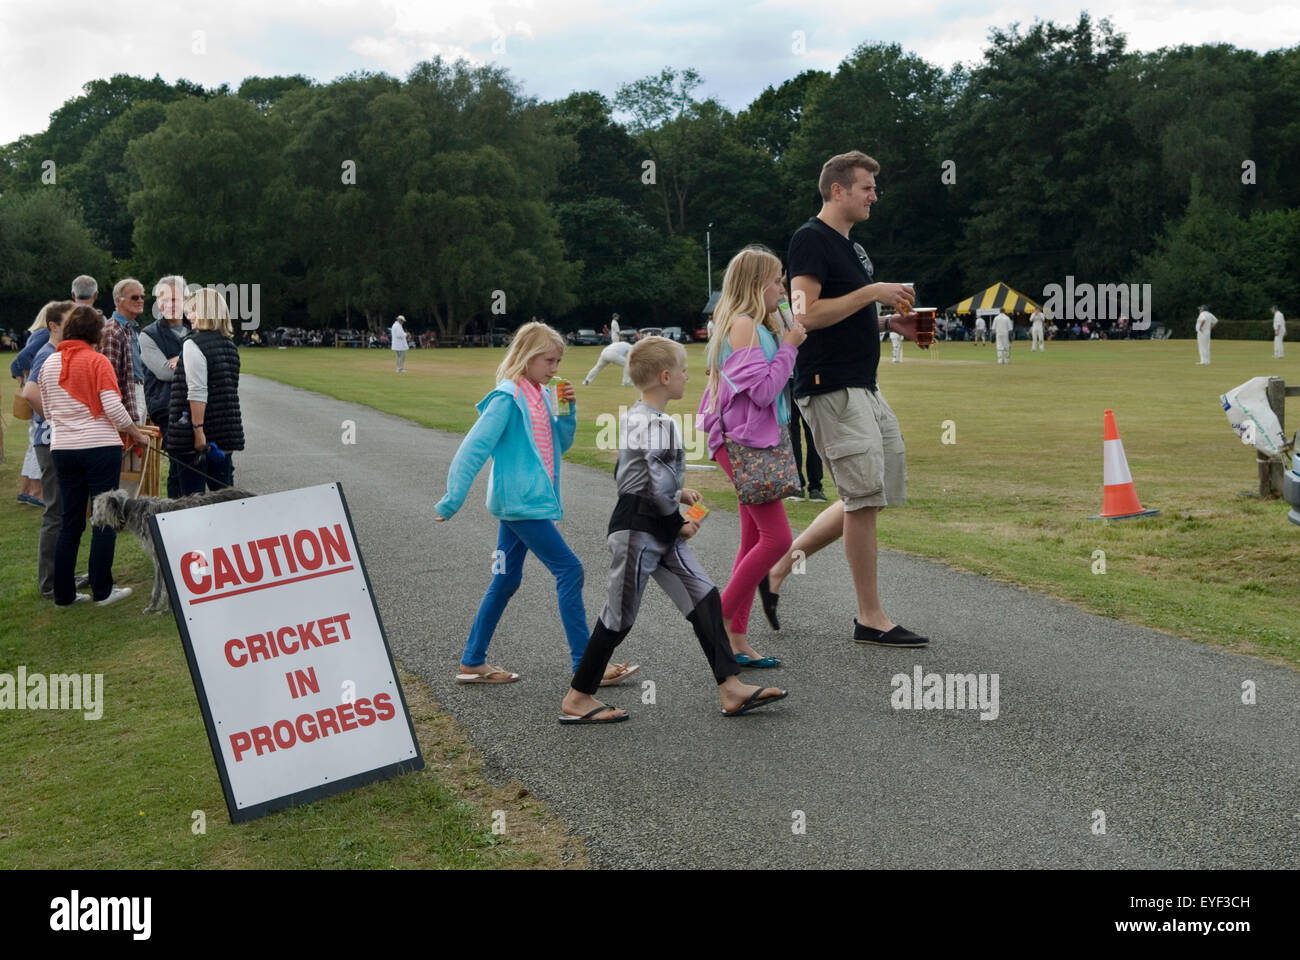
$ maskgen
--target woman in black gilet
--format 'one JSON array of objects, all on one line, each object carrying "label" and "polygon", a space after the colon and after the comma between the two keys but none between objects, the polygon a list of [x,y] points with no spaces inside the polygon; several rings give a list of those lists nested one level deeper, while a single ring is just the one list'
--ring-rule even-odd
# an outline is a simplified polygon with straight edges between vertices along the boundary
[{"label": "woman in black gilet", "polygon": [[207,286],[194,292],[186,301],[186,313],[191,317],[194,333],[184,343],[172,386],[165,448],[175,459],[173,466],[181,470],[181,495],[233,486],[233,452],[245,449],[238,392],[240,362],[227,303],[217,290]]}]

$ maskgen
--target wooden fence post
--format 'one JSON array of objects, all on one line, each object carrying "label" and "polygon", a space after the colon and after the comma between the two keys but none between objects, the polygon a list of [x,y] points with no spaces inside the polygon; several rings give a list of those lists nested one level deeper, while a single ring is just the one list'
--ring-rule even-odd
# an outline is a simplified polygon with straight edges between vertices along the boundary
[{"label": "wooden fence post", "polygon": [[[1263,458],[1257,455],[1257,463],[1260,497],[1274,499],[1282,497],[1283,475],[1287,465],[1282,461]],[[1284,412],[1285,396],[1300,396],[1300,387],[1287,388],[1284,381],[1278,377],[1269,377],[1266,389],[1266,394],[1270,407],[1279,420],[1285,443],[1286,435]]]}]

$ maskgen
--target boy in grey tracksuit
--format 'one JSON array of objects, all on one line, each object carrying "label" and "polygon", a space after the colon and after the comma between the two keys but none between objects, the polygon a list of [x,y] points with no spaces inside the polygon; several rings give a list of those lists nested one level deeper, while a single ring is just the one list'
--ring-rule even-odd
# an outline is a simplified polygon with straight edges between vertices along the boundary
[{"label": "boy in grey tracksuit", "polygon": [[[686,378],[684,348],[664,338],[650,337],[637,344],[628,365],[643,395],[620,420],[620,451],[615,475],[619,495],[607,531],[607,543],[612,554],[606,604],[594,628],[565,700],[564,723],[602,723],[628,719],[626,713],[601,705],[582,716],[569,710],[589,707],[615,649],[634,625],[648,578],[653,576],[692,626],[723,694],[724,712],[734,715],[786,697],[778,688],[750,688],[739,683],[737,665],[724,627],[720,595],[685,541],[698,530],[698,521],[685,519],[679,511],[678,503],[695,504],[702,499],[696,491],[684,488],[685,449],[676,423],[662,410],[668,400],[681,398]],[[669,359],[679,365],[667,370]]]}]

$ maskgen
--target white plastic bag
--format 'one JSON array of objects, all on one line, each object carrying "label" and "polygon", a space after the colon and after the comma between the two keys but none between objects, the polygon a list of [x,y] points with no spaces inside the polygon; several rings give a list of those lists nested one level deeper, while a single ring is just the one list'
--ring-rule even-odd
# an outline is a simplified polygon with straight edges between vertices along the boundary
[{"label": "white plastic bag", "polygon": [[1256,377],[1220,396],[1220,401],[1232,427],[1245,444],[1253,445],[1262,455],[1275,458],[1281,457],[1285,439],[1282,428],[1267,399],[1266,390],[1269,377]]}]

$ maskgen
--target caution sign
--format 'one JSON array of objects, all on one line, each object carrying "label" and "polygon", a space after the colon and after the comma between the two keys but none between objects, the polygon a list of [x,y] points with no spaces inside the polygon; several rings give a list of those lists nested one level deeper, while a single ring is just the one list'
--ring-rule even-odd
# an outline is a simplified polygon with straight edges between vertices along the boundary
[{"label": "caution sign", "polygon": [[152,531],[232,821],[240,822],[422,767],[423,762],[340,484],[324,485],[154,515]]}]

